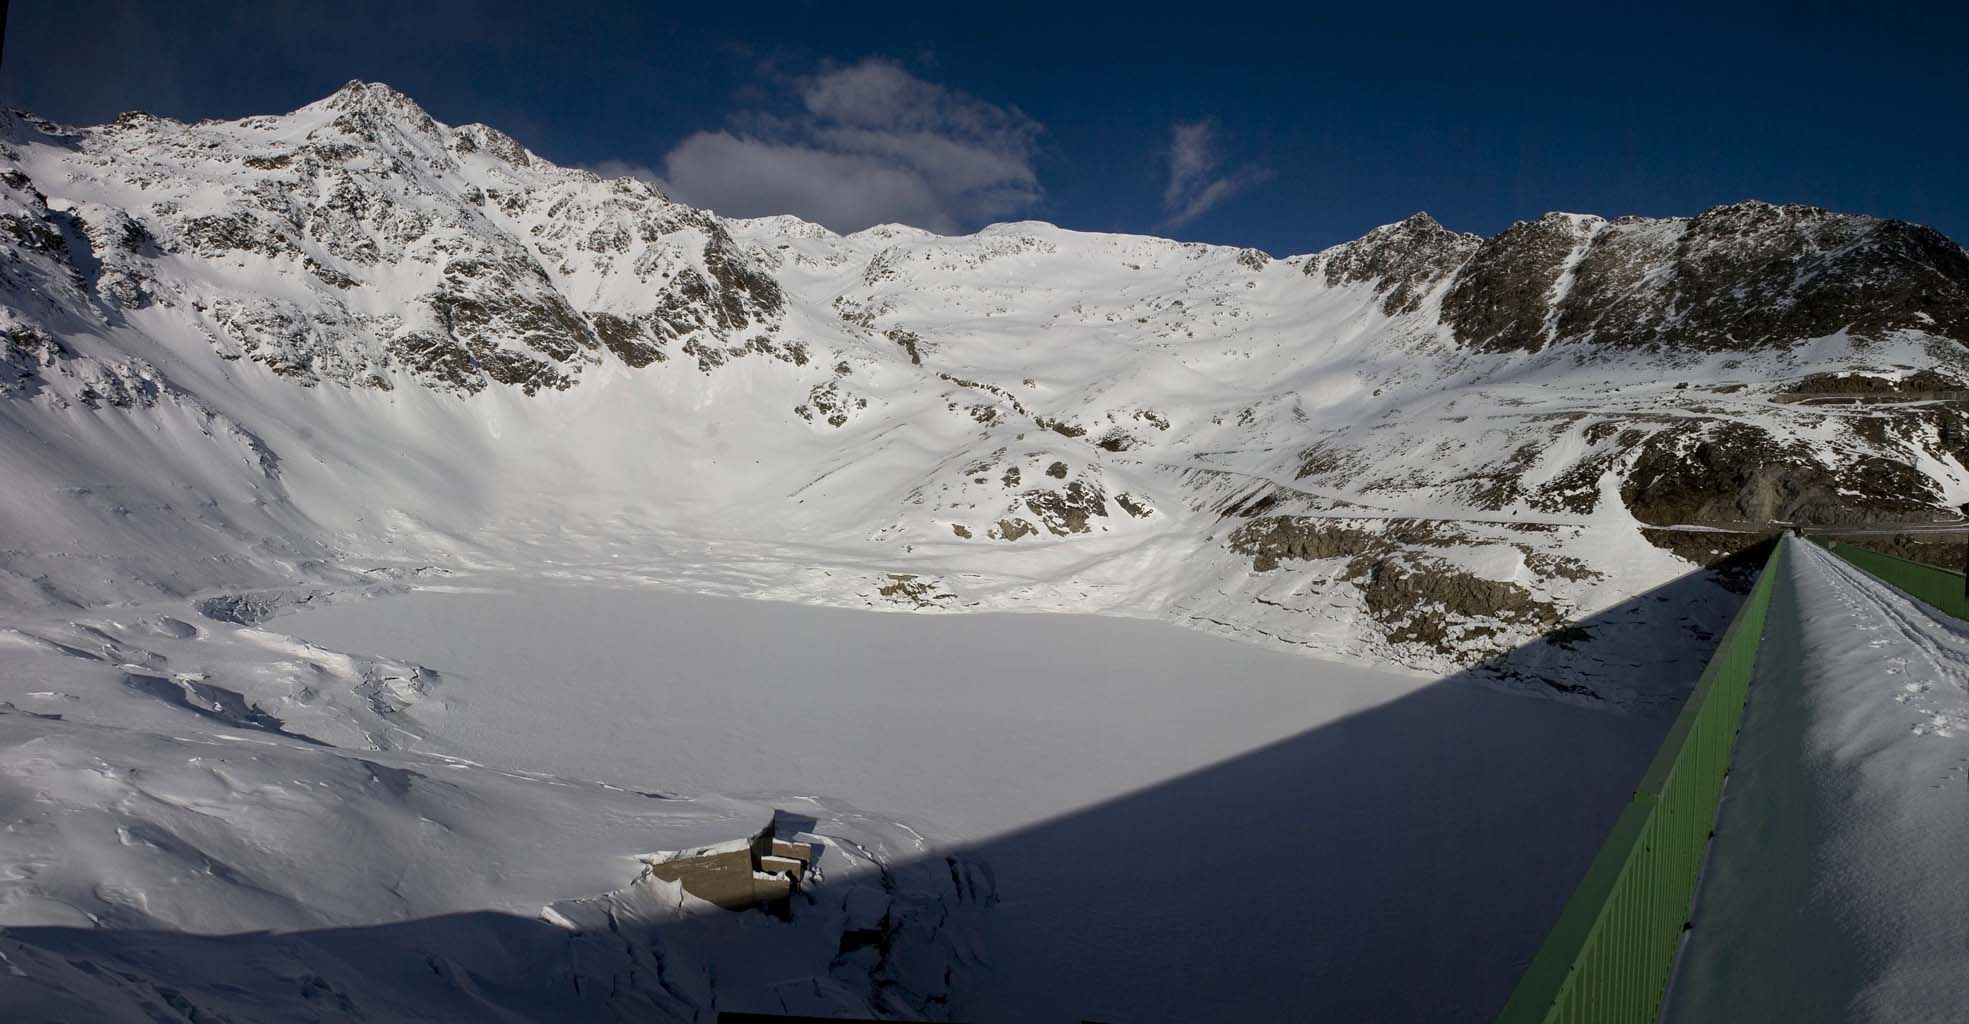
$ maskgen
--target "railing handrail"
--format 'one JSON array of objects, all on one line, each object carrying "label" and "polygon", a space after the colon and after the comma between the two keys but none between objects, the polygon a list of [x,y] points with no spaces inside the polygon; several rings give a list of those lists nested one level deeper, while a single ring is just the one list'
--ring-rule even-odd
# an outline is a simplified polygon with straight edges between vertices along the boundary
[{"label": "railing handrail", "polygon": [[1963,573],[1939,566],[1904,559],[1850,543],[1837,543],[1815,537],[1811,538],[1831,553],[1880,581],[1954,618],[1969,620],[1969,579]]},{"label": "railing handrail", "polygon": [[1731,623],[1635,791],[1497,1018],[1499,1024],[1563,1021],[1631,1021],[1641,1024],[1655,1020],[1675,961],[1721,789],[1784,546],[1780,536],[1744,604]]}]

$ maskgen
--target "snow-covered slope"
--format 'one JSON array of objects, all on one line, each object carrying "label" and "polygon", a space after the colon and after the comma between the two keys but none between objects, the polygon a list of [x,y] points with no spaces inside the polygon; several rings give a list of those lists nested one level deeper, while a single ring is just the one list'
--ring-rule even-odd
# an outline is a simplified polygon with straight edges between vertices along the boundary
[{"label": "snow-covered slope", "polygon": [[10,602],[89,604],[316,581],[335,585],[366,558],[664,575],[662,552],[709,544],[707,575],[684,585],[829,602],[1111,611],[1168,618],[1273,642],[1430,669],[1472,662],[1689,570],[1636,527],[1947,516],[1969,495],[1969,422],[1952,406],[1797,404],[1850,390],[1913,400],[1960,388],[1969,304],[1969,255],[1934,232],[1902,223],[1750,202],[1670,221],[1551,215],[1483,241],[1420,216],[1301,258],[1018,222],[955,238],[884,226],[844,237],[787,217],[735,222],[672,203],[647,185],[554,166],[487,126],[446,127],[389,87],[356,83],[293,114],[188,125],[140,114],[77,130],[14,114],[5,127],[5,435],[0,580]]}]

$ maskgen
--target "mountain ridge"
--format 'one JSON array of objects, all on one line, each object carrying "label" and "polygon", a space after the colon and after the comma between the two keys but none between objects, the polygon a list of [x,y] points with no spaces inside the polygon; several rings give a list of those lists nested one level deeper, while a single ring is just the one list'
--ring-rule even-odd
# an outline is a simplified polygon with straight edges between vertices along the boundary
[{"label": "mountain ridge", "polygon": [[[0,515],[14,541],[0,560],[0,594],[21,605],[117,603],[254,588],[344,584],[363,558],[561,566],[620,550],[709,589],[831,603],[1104,611],[1171,619],[1278,646],[1433,670],[1502,655],[1573,619],[1689,571],[1695,545],[1658,527],[1759,527],[1800,516],[1840,522],[1950,520],[1969,493],[1969,421],[1954,404],[1907,398],[1969,379],[1969,254],[1935,231],[1897,221],[1747,200],[1678,219],[1549,214],[1486,238],[1448,230],[1424,212],[1321,251],[1276,259],[1261,251],[1009,221],[958,237],[887,224],[844,236],[789,216],[732,220],[672,202],[648,183],[555,166],[490,126],[446,126],[389,86],[355,82],[290,114],[186,123],[135,113],[82,130],[10,115],[0,176],[7,475],[24,484]],[[664,551],[723,549],[685,567]],[[1610,669],[1586,688],[1619,700]],[[1533,651],[1579,673],[1571,650]],[[1862,405],[1812,404],[1851,392]]]}]

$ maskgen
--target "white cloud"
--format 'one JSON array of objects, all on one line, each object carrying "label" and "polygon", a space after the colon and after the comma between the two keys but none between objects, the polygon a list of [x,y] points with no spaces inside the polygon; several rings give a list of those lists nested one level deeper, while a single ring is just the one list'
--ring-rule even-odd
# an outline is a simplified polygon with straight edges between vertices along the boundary
[{"label": "white cloud", "polygon": [[1171,125],[1171,142],[1168,150],[1169,178],[1163,195],[1164,227],[1175,228],[1188,224],[1237,193],[1268,180],[1273,175],[1268,168],[1247,164],[1226,173],[1218,173],[1221,157],[1215,119],[1205,118],[1197,121],[1177,121]]},{"label": "white cloud", "polygon": [[726,130],[698,132],[684,139],[664,157],[662,172],[612,162],[596,168],[599,173],[628,173],[654,182],[679,201],[738,217],[790,213],[845,233],[885,222],[900,222],[943,233],[959,232],[1030,209],[1043,195],[1032,164],[1040,125],[1016,109],[999,106],[918,78],[891,61],[868,59],[849,66],[828,69],[794,83],[799,106],[792,115],[750,114]]}]

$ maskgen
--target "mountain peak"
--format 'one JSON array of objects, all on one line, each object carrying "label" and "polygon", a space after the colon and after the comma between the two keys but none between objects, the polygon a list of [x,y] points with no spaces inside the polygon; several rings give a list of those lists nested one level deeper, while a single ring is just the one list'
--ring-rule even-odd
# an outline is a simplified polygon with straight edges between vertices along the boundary
[{"label": "mountain peak", "polygon": [[395,105],[418,106],[408,96],[385,83],[378,82],[372,83],[359,80],[350,80],[320,102],[341,109],[353,109],[379,102]]},{"label": "mountain peak", "polygon": [[1328,250],[1324,259],[1307,263],[1306,274],[1323,267],[1325,282],[1332,287],[1366,281],[1375,281],[1376,293],[1384,296],[1383,311],[1392,316],[1415,310],[1432,287],[1458,268],[1480,244],[1479,237],[1448,230],[1426,212],[1418,212],[1399,222],[1377,227],[1359,239]]},{"label": "mountain peak", "polygon": [[308,106],[348,113],[361,113],[382,116],[425,131],[435,127],[437,123],[415,100],[385,83],[351,80],[335,92]]}]

